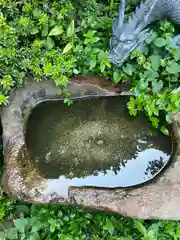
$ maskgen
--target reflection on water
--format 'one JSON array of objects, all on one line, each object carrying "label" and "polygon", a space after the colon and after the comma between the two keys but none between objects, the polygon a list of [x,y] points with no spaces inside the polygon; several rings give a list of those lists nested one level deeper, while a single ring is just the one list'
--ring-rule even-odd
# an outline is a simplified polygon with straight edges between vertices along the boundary
[{"label": "reflection on water", "polygon": [[28,130],[26,136],[27,145],[32,162],[42,176],[49,179],[52,179],[49,187],[54,188],[61,188],[61,191],[66,192],[69,186],[119,187],[131,186],[142,183],[153,177],[169,160],[172,149],[170,137],[162,135],[161,133],[151,129],[151,125],[144,116],[133,117],[129,116],[126,107],[127,97],[112,97],[110,98],[104,98],[89,100],[74,101],[74,104],[70,106],[65,105],[60,101],[51,101],[42,103],[32,111],[28,123]]}]

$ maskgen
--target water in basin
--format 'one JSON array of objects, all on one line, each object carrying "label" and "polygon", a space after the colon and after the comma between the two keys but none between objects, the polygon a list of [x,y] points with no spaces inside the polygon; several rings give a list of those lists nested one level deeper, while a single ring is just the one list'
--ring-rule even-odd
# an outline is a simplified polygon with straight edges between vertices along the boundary
[{"label": "water in basin", "polygon": [[28,119],[26,137],[26,142],[32,163],[42,177],[53,180],[51,183],[58,188],[61,186],[61,191],[67,191],[69,186],[83,186],[104,187],[108,188],[133,186],[147,181],[155,176],[169,160],[172,150],[172,145],[171,138],[152,128],[146,117],[142,115],[137,117],[130,116],[126,107],[127,97],[110,97],[105,98],[82,100],[74,100],[74,103],[70,106],[65,105],[62,101],[48,101],[41,103],[33,110]]}]

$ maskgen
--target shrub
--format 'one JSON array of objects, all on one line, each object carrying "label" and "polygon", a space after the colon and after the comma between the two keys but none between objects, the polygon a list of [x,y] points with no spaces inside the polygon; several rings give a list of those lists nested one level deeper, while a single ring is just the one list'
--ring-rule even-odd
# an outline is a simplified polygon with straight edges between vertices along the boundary
[{"label": "shrub", "polygon": [[25,205],[18,205],[16,209],[16,217],[13,221],[13,226],[0,232],[0,240],[10,240],[8,239],[19,240],[27,239],[30,240],[49,239],[54,240],[58,239],[65,240],[98,240],[102,239],[107,240],[163,240],[178,240],[180,236],[180,225],[178,221],[150,221],[134,220],[111,214],[112,215],[100,212],[88,212],[84,210],[72,207],[53,205],[34,205],[29,206]]},{"label": "shrub", "polygon": [[[171,123],[173,114],[180,110],[180,91],[173,91],[179,87],[180,59],[180,50],[173,49],[172,41],[172,37],[175,32],[173,25],[169,22],[165,21],[161,21],[155,25],[150,37],[146,40],[147,46],[141,51],[135,50],[131,55],[131,59],[133,60],[123,66],[122,70],[117,70],[113,73],[122,78],[125,73],[125,75],[131,77],[133,85],[133,90],[137,97],[131,97],[128,106],[129,111],[130,109],[130,114],[135,116],[139,111],[145,111],[146,115],[148,116],[154,127],[158,127],[161,120],[162,120],[161,116],[165,117],[166,124]],[[164,123],[161,127],[161,131],[167,135],[167,130]]]},{"label": "shrub", "polygon": [[107,42],[109,38],[110,31],[105,30],[111,27],[111,19],[105,17],[106,6],[93,0],[86,3],[82,1],[77,1],[72,5],[71,1],[45,1],[1,1],[0,6],[1,10],[0,19],[0,70],[1,86],[0,103],[8,103],[8,92],[14,87],[18,87],[24,84],[25,76],[29,73],[33,75],[35,80],[39,81],[43,78],[51,78],[58,85],[66,86],[69,77],[79,73],[84,74],[91,72],[95,74],[102,74],[110,65],[107,59]]}]

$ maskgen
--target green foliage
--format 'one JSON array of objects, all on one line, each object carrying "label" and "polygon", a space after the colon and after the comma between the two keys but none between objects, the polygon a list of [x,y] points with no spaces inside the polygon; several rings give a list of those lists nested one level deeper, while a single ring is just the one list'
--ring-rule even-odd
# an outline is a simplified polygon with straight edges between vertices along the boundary
[{"label": "green foliage", "polygon": [[112,20],[104,16],[107,11],[106,5],[99,3],[94,0],[86,3],[82,1],[75,1],[74,5],[70,1],[39,1],[35,1],[0,1],[0,60],[0,77],[1,81],[0,96],[0,104],[4,104],[8,103],[8,93],[12,88],[22,86],[28,73],[32,74],[37,81],[39,81],[44,78],[50,78],[58,85],[65,87],[69,78],[76,74],[83,74],[91,72],[95,74],[99,74],[105,72],[111,66],[107,60],[107,50]]},{"label": "green foliage", "polygon": [[3,196],[3,192],[1,188],[0,189],[0,226],[1,224],[3,219],[9,215],[13,209],[13,200],[8,199],[7,197]]},{"label": "green foliage", "polygon": [[[9,199],[3,195],[3,191],[1,187],[0,188],[0,226],[2,221],[6,216],[8,216],[13,209],[13,201]],[[3,163],[3,149],[1,144],[0,147],[0,180],[1,178],[2,169]]]},{"label": "green foliage", "polygon": [[149,221],[151,222],[145,221],[139,221],[135,220],[134,223],[135,229],[136,227],[141,234],[141,239],[146,240],[168,240],[173,239],[171,240],[176,240],[180,239],[180,224],[177,220],[177,222],[169,221]]},{"label": "green foliage", "polygon": [[[150,37],[146,41],[148,46],[141,50],[136,49],[131,55],[131,59],[129,62],[129,66],[126,64],[130,70],[130,74],[125,71],[123,66],[121,71],[119,69],[119,75],[124,78],[123,74],[126,74],[126,78],[131,78],[133,86],[132,92],[134,92],[136,96],[130,98],[128,105],[129,113],[134,116],[138,114],[139,111],[144,111],[148,117],[152,124],[156,128],[160,126],[162,133],[169,134],[166,128],[166,124],[171,123],[172,119],[172,115],[180,110],[180,91],[172,91],[179,87],[180,59],[180,50],[176,50],[173,45],[172,38],[174,34],[174,28],[172,24],[166,21],[161,21],[155,25]],[[164,115],[166,121],[162,121]]]},{"label": "green foliage", "polygon": [[0,239],[3,240],[23,240],[25,239],[30,240],[49,239],[54,240],[58,239],[65,240],[85,240],[89,239],[96,240],[100,239],[109,240],[164,240],[176,240],[180,239],[180,223],[173,221],[146,221],[126,219],[119,216],[102,213],[90,212],[72,207],[53,205],[33,205],[29,206],[25,205],[17,205],[15,212],[16,216],[13,221],[13,226],[0,232]]}]

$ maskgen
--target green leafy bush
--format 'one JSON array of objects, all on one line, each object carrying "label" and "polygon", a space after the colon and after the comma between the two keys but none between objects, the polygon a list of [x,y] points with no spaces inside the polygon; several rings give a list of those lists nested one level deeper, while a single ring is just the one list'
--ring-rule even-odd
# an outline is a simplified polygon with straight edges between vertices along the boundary
[{"label": "green leafy bush", "polygon": [[0,187],[0,226],[1,224],[5,217],[6,217],[11,214],[11,212],[13,209],[13,200],[11,200],[8,198],[4,196],[3,195],[3,191]]},{"label": "green leafy bush", "polygon": [[[145,111],[147,115],[152,123],[154,127],[158,127],[161,119],[161,114],[165,115],[165,119],[167,123],[170,123],[172,119],[173,113],[179,111],[180,107],[180,91],[172,91],[179,87],[180,59],[180,50],[173,49],[172,38],[175,32],[173,26],[170,22],[164,21],[160,21],[155,27],[155,29],[159,29],[159,31],[153,31],[150,37],[145,42],[149,45],[141,51],[135,50],[131,55],[131,59],[136,60],[131,62],[131,64],[126,64],[123,68],[123,72],[128,75],[132,77],[133,89],[137,97],[131,97],[128,106],[131,114],[135,116],[138,111]],[[166,128],[163,125],[160,130],[166,134],[167,132]]]},{"label": "green leafy bush", "polygon": [[[3,191],[1,187],[0,188],[0,226],[2,221],[2,220],[11,213],[11,212],[13,208],[13,200],[11,200],[3,195]],[[1,178],[2,169],[3,163],[3,149],[1,144],[0,147],[0,180]]]},{"label": "green leafy bush", "polygon": [[11,239],[18,240],[54,240],[58,239],[63,240],[98,240],[102,239],[107,240],[177,240],[180,238],[180,223],[173,221],[146,221],[127,219],[123,218],[120,216],[112,215],[100,212],[88,212],[84,210],[72,207],[53,205],[34,205],[30,206],[24,205],[17,205],[16,212],[15,210],[16,216],[13,221],[14,225],[0,233],[0,240],[7,240]]},{"label": "green leafy bush", "polygon": [[110,31],[106,31],[111,25],[111,19],[105,17],[106,6],[93,0],[86,3],[82,1],[77,1],[72,5],[71,1],[45,1],[0,1],[0,74],[1,82],[0,103],[8,103],[8,92],[14,87],[19,87],[24,83],[26,74],[31,73],[38,82],[43,78],[51,78],[58,85],[66,86],[69,77],[71,77],[75,74],[83,74],[91,72],[95,74],[102,74],[106,69],[111,67],[107,59],[107,50],[109,35]]}]

